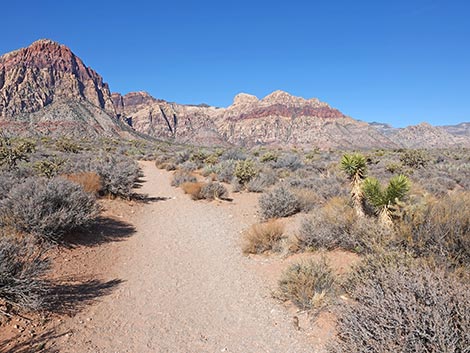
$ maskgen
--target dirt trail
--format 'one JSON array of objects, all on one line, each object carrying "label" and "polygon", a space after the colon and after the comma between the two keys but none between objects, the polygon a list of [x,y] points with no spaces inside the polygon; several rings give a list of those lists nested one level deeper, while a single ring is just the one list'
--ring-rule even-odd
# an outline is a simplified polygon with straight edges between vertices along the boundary
[{"label": "dirt trail", "polygon": [[136,233],[123,244],[125,257],[111,270],[111,275],[124,281],[115,291],[64,324],[64,328],[73,332],[56,343],[61,352],[125,353],[165,352],[178,353],[207,352],[238,352],[242,353],[261,352],[315,352],[303,333],[295,330],[291,316],[271,297],[270,290],[263,280],[248,267],[249,260],[240,253],[239,240],[240,232],[248,225],[232,214],[236,205],[192,201],[178,189],[170,187],[170,173],[155,169],[154,163],[142,163],[146,181],[140,191],[152,197],[165,199],[145,204],[135,217]]}]

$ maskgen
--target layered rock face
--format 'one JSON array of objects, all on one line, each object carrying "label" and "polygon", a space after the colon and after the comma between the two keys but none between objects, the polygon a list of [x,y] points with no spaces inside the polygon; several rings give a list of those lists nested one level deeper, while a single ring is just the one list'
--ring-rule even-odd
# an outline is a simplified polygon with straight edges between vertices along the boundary
[{"label": "layered rock face", "polygon": [[34,42],[31,46],[0,56],[0,127],[20,133],[46,132],[60,134],[107,134],[116,135],[121,133],[122,128],[115,118],[115,109],[108,86],[98,74],[90,68],[86,67],[84,63],[65,46],[49,40],[41,40]]},{"label": "layered rock face", "polygon": [[226,143],[250,146],[261,144],[281,146],[315,146],[321,148],[354,148],[397,147],[394,143],[367,124],[359,122],[343,115],[342,113],[317,99],[307,99],[296,97],[281,91],[276,91],[261,100],[252,95],[241,93],[235,97],[232,105],[226,108],[184,105],[156,100],[144,92],[130,93],[124,96],[113,94],[116,110],[127,117],[137,131],[159,138],[171,138],[181,142],[205,144]]},{"label": "layered rock face", "polygon": [[453,126],[433,126],[427,123],[423,123],[403,128],[394,128],[386,124],[380,124],[374,123],[373,126],[401,147],[410,148],[452,148],[461,147],[470,148],[470,123],[464,123]]}]

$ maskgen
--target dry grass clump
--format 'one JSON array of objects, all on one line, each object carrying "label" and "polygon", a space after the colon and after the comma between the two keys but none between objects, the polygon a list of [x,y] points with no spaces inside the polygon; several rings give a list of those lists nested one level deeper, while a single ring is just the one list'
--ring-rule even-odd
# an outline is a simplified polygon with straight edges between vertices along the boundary
[{"label": "dry grass clump", "polygon": [[284,226],[279,220],[271,220],[267,222],[254,225],[243,234],[242,252],[246,254],[256,254],[278,249],[279,243],[284,236]]},{"label": "dry grass clump", "polygon": [[266,219],[283,217],[287,217],[296,213],[300,210],[298,201],[295,195],[289,190],[285,186],[280,186],[262,195],[259,199],[259,204],[261,212],[262,217]]},{"label": "dry grass clump", "polygon": [[301,309],[318,311],[325,307],[331,299],[335,291],[335,278],[332,270],[324,258],[320,260],[311,260],[291,265],[283,274],[278,284],[278,298],[285,301],[289,300]]},{"label": "dry grass clump", "polygon": [[100,176],[94,172],[78,172],[80,173],[68,174],[62,176],[62,177],[77,184],[82,186],[85,192],[97,195],[102,189],[102,184]]},{"label": "dry grass clump", "polygon": [[176,171],[173,176],[172,180],[171,181],[171,186],[173,186],[177,187],[185,183],[193,183],[197,181],[197,179],[194,175],[187,171]]},{"label": "dry grass clump", "polygon": [[205,183],[201,182],[186,182],[180,185],[185,194],[189,194],[192,199],[194,200],[198,200],[202,199],[201,194],[201,190]]},{"label": "dry grass clump", "polygon": [[470,288],[468,283],[463,283],[444,271],[419,263],[400,254],[383,254],[366,258],[355,272],[345,288],[352,300],[347,302],[341,309],[337,330],[337,340],[328,348],[330,352],[466,352],[470,346],[470,316],[468,312],[470,305]]},{"label": "dry grass clump", "polygon": [[0,300],[20,309],[39,310],[44,308],[48,289],[47,283],[43,278],[50,265],[49,261],[45,258],[40,250],[34,245],[33,241],[25,239],[18,240],[2,235],[0,238]]}]

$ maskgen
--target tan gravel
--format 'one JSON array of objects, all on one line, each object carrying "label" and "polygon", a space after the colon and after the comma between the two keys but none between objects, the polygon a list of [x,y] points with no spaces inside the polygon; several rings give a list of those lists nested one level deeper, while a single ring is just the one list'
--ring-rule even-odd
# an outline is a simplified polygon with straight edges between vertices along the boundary
[{"label": "tan gravel", "polygon": [[243,223],[237,215],[239,204],[217,202],[193,201],[179,189],[170,187],[170,173],[156,169],[152,162],[142,162],[146,182],[139,191],[153,197],[165,199],[146,203],[132,218],[137,232],[122,244],[124,254],[110,273],[116,278],[124,280],[111,295],[104,297],[68,321],[61,329],[70,333],[56,341],[56,347],[62,352],[127,353],[164,352],[180,353],[203,352],[238,352],[242,353],[261,352],[315,352],[313,345],[302,332],[295,329],[291,315],[271,297],[271,290],[262,277],[250,268],[250,260],[241,254],[239,243],[240,232],[255,221],[253,215],[247,215]]}]

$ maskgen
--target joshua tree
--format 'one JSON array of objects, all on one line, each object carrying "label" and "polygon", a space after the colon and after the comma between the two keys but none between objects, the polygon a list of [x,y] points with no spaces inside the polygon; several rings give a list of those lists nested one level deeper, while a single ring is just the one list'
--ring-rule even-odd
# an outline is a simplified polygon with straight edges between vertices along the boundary
[{"label": "joshua tree", "polygon": [[363,180],[366,176],[367,170],[365,157],[357,153],[352,154],[346,154],[342,157],[341,162],[341,169],[347,174],[348,178],[351,182],[351,195],[356,213],[360,217],[364,217],[363,202],[363,197],[362,184]]},{"label": "joshua tree", "polygon": [[379,181],[375,178],[368,178],[364,180],[363,189],[364,194],[367,200],[374,208],[380,220],[384,225],[391,226],[392,224],[391,213],[392,207],[405,198],[410,189],[410,183],[407,177],[403,175],[398,175],[391,178],[388,185],[384,190],[382,188]]}]

